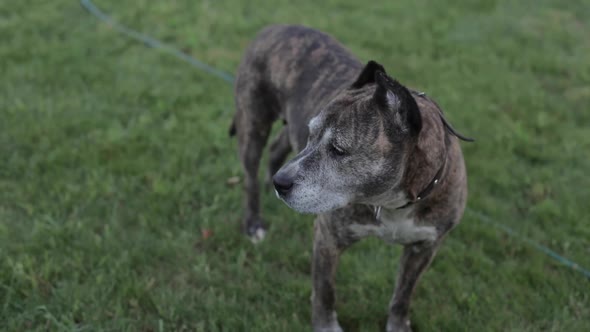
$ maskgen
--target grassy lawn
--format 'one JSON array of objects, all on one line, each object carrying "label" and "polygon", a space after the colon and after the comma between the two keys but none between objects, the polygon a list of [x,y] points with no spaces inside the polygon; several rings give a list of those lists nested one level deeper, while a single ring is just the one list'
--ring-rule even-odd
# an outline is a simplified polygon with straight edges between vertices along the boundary
[{"label": "grassy lawn", "polygon": [[[232,86],[176,59],[121,36],[83,10],[77,0],[0,1],[0,330],[75,331],[309,331],[309,312],[312,217],[295,214],[270,194],[263,195],[263,215],[272,226],[266,241],[255,247],[237,231],[242,214],[240,185],[228,185],[227,178],[241,175],[234,141],[226,135],[233,112]],[[95,4],[125,24],[153,36],[223,70],[233,73],[248,42],[261,27],[276,22],[305,24],[332,33],[364,61],[375,58],[399,80],[436,98],[457,130],[477,139],[476,144],[463,144],[470,178],[469,208],[460,226],[451,234],[416,290],[411,316],[416,331],[590,331],[590,280],[478,218],[480,212],[590,269],[590,24],[590,5],[587,0],[459,1],[381,1],[379,5],[354,0],[306,1],[207,1],[95,0]],[[346,331],[383,331],[387,305],[393,288],[400,249],[367,239],[345,253],[337,276],[339,317]]]}]

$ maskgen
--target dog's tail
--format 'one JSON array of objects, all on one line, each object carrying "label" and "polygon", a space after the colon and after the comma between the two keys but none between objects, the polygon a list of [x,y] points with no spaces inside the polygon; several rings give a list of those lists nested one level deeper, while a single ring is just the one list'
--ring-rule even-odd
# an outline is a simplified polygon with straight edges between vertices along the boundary
[{"label": "dog's tail", "polygon": [[230,137],[232,137],[236,135],[236,122],[235,117],[234,117],[231,124],[228,132]]}]

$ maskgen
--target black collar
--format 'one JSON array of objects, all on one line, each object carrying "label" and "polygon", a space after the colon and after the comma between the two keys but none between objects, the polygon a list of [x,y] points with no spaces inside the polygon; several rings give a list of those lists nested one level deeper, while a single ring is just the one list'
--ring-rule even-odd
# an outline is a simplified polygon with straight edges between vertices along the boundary
[{"label": "black collar", "polygon": [[446,130],[448,132],[460,139],[464,141],[470,142],[474,142],[475,140],[473,138],[467,137],[461,134],[454,129],[446,119],[444,116],[440,107],[437,103],[426,95],[425,92],[421,92],[413,90],[410,90],[411,93],[428,101],[432,103],[438,108],[440,117],[444,127]]},{"label": "black collar", "polygon": [[[441,181],[442,177],[443,177],[445,172],[448,155],[445,154],[445,157],[441,166],[430,183],[419,193],[416,199],[412,201],[408,201],[407,203],[402,206],[396,208],[397,210],[405,208],[418,202],[428,196],[435,188]],[[380,221],[380,216],[382,207],[380,206],[374,206],[374,212],[376,220]]]},{"label": "black collar", "polygon": [[403,209],[413,204],[414,204],[428,196],[441,181],[442,176],[443,177],[448,156],[445,153],[445,157],[442,165],[428,185],[419,193],[416,199],[412,201],[408,201],[407,203],[402,206],[396,209]]}]

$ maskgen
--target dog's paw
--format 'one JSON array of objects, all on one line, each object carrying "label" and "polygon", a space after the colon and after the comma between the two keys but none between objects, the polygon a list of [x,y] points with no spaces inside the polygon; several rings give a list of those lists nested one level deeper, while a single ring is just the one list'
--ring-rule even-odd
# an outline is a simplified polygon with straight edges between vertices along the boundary
[{"label": "dog's paw", "polygon": [[250,239],[253,244],[257,244],[261,242],[264,238],[266,235],[266,230],[263,228],[257,228],[254,232],[253,230],[253,234],[249,234]]},{"label": "dog's paw", "polygon": [[261,242],[264,238],[266,235],[266,228],[263,222],[259,220],[255,220],[257,221],[251,221],[247,222],[247,227],[245,231],[246,235],[248,236],[250,240],[253,244],[257,244]]}]

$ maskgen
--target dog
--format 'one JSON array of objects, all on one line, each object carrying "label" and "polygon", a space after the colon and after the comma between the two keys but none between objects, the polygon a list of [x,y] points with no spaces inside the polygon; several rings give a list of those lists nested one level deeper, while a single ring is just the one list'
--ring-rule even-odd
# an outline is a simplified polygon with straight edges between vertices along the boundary
[{"label": "dog", "polygon": [[[396,286],[389,307],[386,331],[411,331],[409,308],[412,294],[420,277],[430,264],[444,238],[460,222],[467,200],[467,177],[459,139],[471,141],[454,130],[445,119],[439,106],[425,94],[410,90],[388,75],[382,65],[372,60],[363,66],[346,48],[329,35],[303,26],[275,25],[263,29],[249,46],[238,68],[235,83],[235,100],[236,112],[230,130],[231,135],[237,135],[239,158],[245,172],[245,216],[242,228],[253,241],[259,241],[264,237],[266,226],[260,215],[260,193],[257,175],[262,154],[274,122],[281,119],[285,124],[270,146],[267,183],[272,182],[278,197],[297,212],[317,214],[314,227],[312,274],[312,323],[314,331],[329,332],[342,331],[336,316],[334,278],[340,254],[349,246],[366,236],[375,236],[386,242],[403,245]],[[291,151],[298,152],[295,157],[283,165]]]}]

